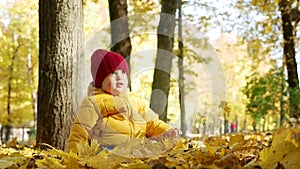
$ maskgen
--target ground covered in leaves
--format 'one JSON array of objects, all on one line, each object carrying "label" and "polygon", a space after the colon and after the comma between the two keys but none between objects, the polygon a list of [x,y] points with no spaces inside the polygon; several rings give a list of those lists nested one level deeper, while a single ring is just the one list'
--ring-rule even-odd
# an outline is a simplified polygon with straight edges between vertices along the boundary
[{"label": "ground covered in leaves", "polygon": [[300,127],[286,128],[283,127],[275,131],[267,133],[258,132],[246,133],[237,133],[218,136],[214,136],[197,138],[181,138],[174,140],[166,140],[159,142],[147,139],[141,139],[133,140],[126,144],[117,147],[112,150],[101,150],[95,142],[90,145],[82,143],[78,147],[80,151],[78,154],[66,152],[52,148],[45,150],[41,150],[19,145],[14,141],[0,147],[0,169],[5,168],[12,169],[19,168],[23,169],[36,168],[71,169],[110,169],[114,168],[143,169],[149,169],[153,168],[160,169],[188,169],[192,168],[201,169],[217,169],[221,168],[232,169],[246,168],[253,169],[300,169]]}]

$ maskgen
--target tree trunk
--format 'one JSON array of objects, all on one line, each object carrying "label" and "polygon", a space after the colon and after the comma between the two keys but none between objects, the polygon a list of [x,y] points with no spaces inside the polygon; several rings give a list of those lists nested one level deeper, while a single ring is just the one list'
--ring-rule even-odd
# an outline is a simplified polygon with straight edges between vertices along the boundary
[{"label": "tree trunk", "polygon": [[206,135],[206,119],[204,119],[203,122],[203,127],[202,134],[203,136]]},{"label": "tree trunk", "polygon": [[152,88],[152,92],[150,100],[150,106],[155,112],[159,114],[160,119],[167,122],[167,108],[168,98],[170,86],[170,77],[172,65],[173,51],[174,32],[175,26],[175,12],[177,8],[177,3],[174,3],[174,1],[162,0],[162,4],[160,18],[157,35],[158,37],[158,41],[157,58],[156,58],[154,74]]},{"label": "tree trunk", "polygon": [[36,129],[36,122],[37,118],[36,120],[37,110],[37,94],[35,90],[34,84],[34,80],[32,64],[32,60],[31,49],[29,48],[27,59],[28,73],[28,79],[30,87],[31,92],[31,96],[33,109],[33,114],[34,124],[33,128]]},{"label": "tree trunk", "polygon": [[12,78],[13,73],[13,69],[15,57],[16,56],[15,54],[12,56],[10,68],[9,70],[10,72],[10,76],[8,82],[8,86],[7,103],[7,114],[8,116],[7,123],[8,124],[4,125],[5,131],[5,140],[4,140],[5,142],[9,141],[10,129],[11,129],[10,122],[11,124],[10,115],[11,113],[10,108],[11,96],[12,82],[13,76]]},{"label": "tree trunk", "polygon": [[279,5],[280,5],[281,16],[282,22],[283,31],[284,43],[284,58],[286,65],[288,76],[288,82],[290,90],[292,93],[290,93],[290,99],[291,115],[295,117],[300,117],[300,109],[298,105],[298,99],[299,101],[298,95],[294,94],[293,93],[296,89],[299,89],[299,83],[298,76],[296,59],[295,54],[295,43],[294,39],[296,38],[295,32],[295,28],[292,23],[291,6],[290,2],[286,0],[281,0]]},{"label": "tree trunk", "polygon": [[3,139],[3,132],[4,126],[1,125],[1,131],[0,129],[1,135],[1,142],[5,141]]},{"label": "tree trunk", "polygon": [[257,131],[257,126],[256,122],[254,122],[252,123],[253,131]]},{"label": "tree trunk", "polygon": [[244,117],[243,126],[243,130],[241,131],[244,131],[242,132],[247,131],[247,113],[245,110]]},{"label": "tree trunk", "polygon": [[80,55],[80,49],[82,46],[82,33],[83,21],[82,0],[75,0],[49,1],[39,0],[39,7],[39,73],[38,102],[37,127],[37,143],[47,143],[59,149],[64,149],[65,147],[74,115],[74,95],[73,91],[74,87],[73,80],[76,75],[73,71],[76,66],[77,57]]},{"label": "tree trunk", "polygon": [[285,79],[284,68],[285,64],[284,62],[281,68],[280,75],[281,73],[281,87],[280,102],[280,122],[279,126],[276,127],[280,127],[283,123],[285,118],[285,109],[284,111],[285,107],[284,109],[285,105],[285,101],[284,97],[286,97],[285,92]]},{"label": "tree trunk", "polygon": [[[10,137],[11,130],[12,126],[10,124],[12,121],[10,116],[11,114],[11,106],[12,90],[13,74],[15,61],[17,56],[17,53],[20,47],[20,45],[17,46],[17,47],[12,50],[14,50],[12,56],[11,61],[11,65],[9,67],[9,73],[8,86],[7,103],[7,116],[8,114],[7,124],[3,126],[5,130],[5,142],[9,141]],[[12,40],[14,44],[16,40],[16,36],[14,35],[12,35]]]},{"label": "tree trunk", "polygon": [[[127,1],[125,0],[109,0],[109,11],[110,17],[111,43],[111,51],[113,51],[122,55],[126,59],[128,63],[129,69],[130,71],[130,56],[132,47],[129,35],[129,30],[127,6]],[[129,88],[131,88],[131,83],[129,77]]]},{"label": "tree trunk", "polygon": [[185,91],[184,78],[183,57],[183,49],[182,30],[182,1],[180,0],[178,2],[178,45],[179,53],[178,58],[179,76],[179,99],[181,114],[181,127],[182,135],[185,136],[186,136],[187,130],[186,120],[185,103]]},{"label": "tree trunk", "polygon": [[240,127],[240,124],[238,116],[236,114],[235,118],[236,130],[236,132],[239,132],[240,130],[239,125]]}]

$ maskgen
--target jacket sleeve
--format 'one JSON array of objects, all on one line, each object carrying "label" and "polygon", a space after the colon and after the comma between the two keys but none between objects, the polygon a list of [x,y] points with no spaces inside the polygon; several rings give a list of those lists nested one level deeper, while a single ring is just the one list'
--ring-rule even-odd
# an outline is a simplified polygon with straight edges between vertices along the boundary
[{"label": "jacket sleeve", "polygon": [[87,98],[83,100],[83,101],[77,112],[76,116],[71,128],[67,146],[66,151],[70,151],[77,152],[77,144],[84,141],[88,141],[90,139],[90,135],[94,126],[99,118],[97,111],[97,110],[94,105],[92,100],[89,98]]},{"label": "jacket sleeve", "polygon": [[146,100],[142,99],[142,97],[135,95],[137,94],[132,93],[130,94],[132,105],[137,108],[138,112],[139,112],[146,122],[146,136],[149,137],[154,137],[164,133],[165,132],[173,128],[172,126],[159,119],[158,114],[156,113],[147,106],[148,105]]},{"label": "jacket sleeve", "polygon": [[151,117],[151,119],[146,119],[147,121],[146,132],[146,136],[149,137],[154,137],[164,133],[165,132],[173,128],[172,126],[163,121],[159,119],[158,115],[155,113],[150,109],[146,112],[146,117]]}]

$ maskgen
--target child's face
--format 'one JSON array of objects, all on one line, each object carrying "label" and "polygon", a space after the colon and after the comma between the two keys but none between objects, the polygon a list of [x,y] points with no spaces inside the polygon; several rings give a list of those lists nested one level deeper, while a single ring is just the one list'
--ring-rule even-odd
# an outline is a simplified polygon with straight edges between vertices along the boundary
[{"label": "child's face", "polygon": [[126,72],[122,70],[116,70],[116,71],[108,75],[103,81],[101,89],[107,92],[112,94],[113,95],[118,95],[126,91],[128,84],[128,80]]}]

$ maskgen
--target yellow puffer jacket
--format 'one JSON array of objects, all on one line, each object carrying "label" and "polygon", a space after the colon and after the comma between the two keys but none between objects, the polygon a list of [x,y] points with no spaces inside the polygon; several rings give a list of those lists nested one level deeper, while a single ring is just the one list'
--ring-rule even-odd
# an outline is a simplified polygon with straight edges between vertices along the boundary
[{"label": "yellow puffer jacket", "polygon": [[[67,147],[67,151],[77,152],[77,148],[76,144],[82,141],[95,140],[102,146],[115,146],[127,141],[132,138],[154,137],[159,135],[172,128],[169,124],[159,120],[158,115],[148,108],[142,98],[133,93],[120,95],[121,96],[114,96],[103,91],[101,89],[93,88],[89,94],[89,96],[85,98],[77,112],[74,122],[71,129]],[[118,112],[122,106],[125,110],[120,113]]]}]

